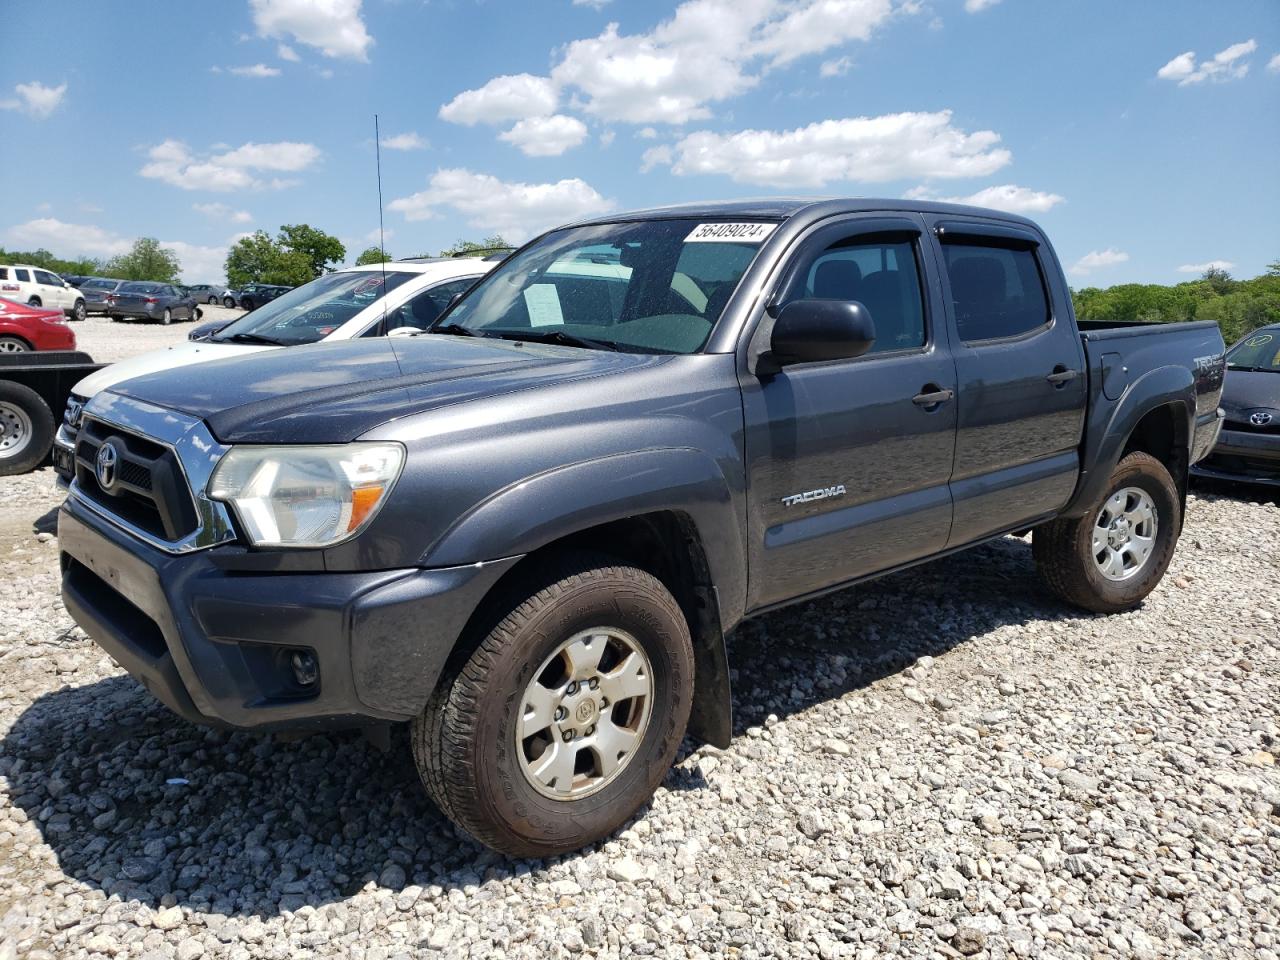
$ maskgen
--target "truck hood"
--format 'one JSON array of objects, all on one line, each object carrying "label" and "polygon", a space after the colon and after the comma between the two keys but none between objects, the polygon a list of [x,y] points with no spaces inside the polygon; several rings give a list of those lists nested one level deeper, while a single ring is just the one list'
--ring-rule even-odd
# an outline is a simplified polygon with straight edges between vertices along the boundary
[{"label": "truck hood", "polygon": [[1225,375],[1220,405],[1227,413],[1247,411],[1257,408],[1280,409],[1280,372],[1254,372],[1242,370],[1228,370]]},{"label": "truck hood", "polygon": [[184,342],[167,348],[151,351],[107,366],[80,380],[73,388],[73,393],[89,399],[99,392],[129,379],[192,364],[232,357],[242,357],[247,354],[280,348],[267,345],[201,342]]},{"label": "truck hood", "polygon": [[216,438],[222,443],[347,443],[381,424],[450,404],[498,396],[548,384],[608,374],[666,360],[661,356],[628,354],[490,339],[428,335],[402,338],[373,338],[321,343],[204,364],[198,371],[164,371],[117,384],[111,392],[202,418]]}]

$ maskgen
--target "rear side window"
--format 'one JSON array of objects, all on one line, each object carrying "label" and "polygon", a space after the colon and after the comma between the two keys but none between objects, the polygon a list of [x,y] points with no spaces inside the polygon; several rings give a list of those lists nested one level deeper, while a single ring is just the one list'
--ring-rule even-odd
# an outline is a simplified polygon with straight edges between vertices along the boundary
[{"label": "rear side window", "polygon": [[1049,322],[1050,312],[1042,277],[1032,250],[963,243],[946,243],[943,248],[959,335],[965,343],[1014,337],[1036,330]]},{"label": "rear side window", "polygon": [[30,282],[30,274],[28,270],[19,268],[15,268],[15,278],[21,282]]},{"label": "rear side window", "polygon": [[864,234],[835,243],[822,251],[808,268],[804,284],[789,299],[833,299],[861,302],[870,314],[876,335],[870,354],[923,347],[927,340],[920,284],[912,242],[903,240],[873,240]]},{"label": "rear side window", "polygon": [[9,280],[9,271],[7,267],[0,267],[0,280]]}]

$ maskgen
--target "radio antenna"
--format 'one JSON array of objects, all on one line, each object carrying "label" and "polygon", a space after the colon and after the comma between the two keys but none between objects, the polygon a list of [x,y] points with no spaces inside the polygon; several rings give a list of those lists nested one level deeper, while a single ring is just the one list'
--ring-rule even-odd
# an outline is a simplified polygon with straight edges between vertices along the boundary
[{"label": "radio antenna", "polygon": [[386,260],[383,218],[383,205],[380,158],[380,136],[378,116],[375,112],[375,147],[379,217],[379,247],[381,258],[381,295],[383,303],[383,316],[382,323],[384,336],[387,331],[386,299],[387,295],[386,274],[385,266]]}]

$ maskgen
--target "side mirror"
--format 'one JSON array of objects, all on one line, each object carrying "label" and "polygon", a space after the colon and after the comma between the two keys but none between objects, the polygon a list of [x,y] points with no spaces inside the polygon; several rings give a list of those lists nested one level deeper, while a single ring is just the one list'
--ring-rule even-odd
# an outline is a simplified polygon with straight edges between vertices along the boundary
[{"label": "side mirror", "polygon": [[391,337],[402,337],[415,335],[423,332],[420,328],[409,326],[402,326],[391,329],[387,332],[386,336]]},{"label": "side mirror", "polygon": [[855,301],[804,299],[790,302],[780,312],[772,329],[770,349],[774,363],[778,365],[855,358],[867,352],[875,341],[875,330],[871,315],[864,305]]}]

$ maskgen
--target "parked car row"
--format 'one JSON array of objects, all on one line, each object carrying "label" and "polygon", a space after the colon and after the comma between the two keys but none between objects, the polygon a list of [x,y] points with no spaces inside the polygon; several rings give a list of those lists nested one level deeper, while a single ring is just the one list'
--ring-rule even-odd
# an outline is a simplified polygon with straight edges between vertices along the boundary
[{"label": "parked car row", "polygon": [[272,301],[295,288],[285,285],[258,283],[249,283],[236,290],[224,290],[222,297],[222,302],[225,307],[232,308],[239,307],[247,311],[255,309],[263,304]]}]

